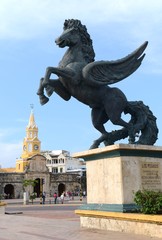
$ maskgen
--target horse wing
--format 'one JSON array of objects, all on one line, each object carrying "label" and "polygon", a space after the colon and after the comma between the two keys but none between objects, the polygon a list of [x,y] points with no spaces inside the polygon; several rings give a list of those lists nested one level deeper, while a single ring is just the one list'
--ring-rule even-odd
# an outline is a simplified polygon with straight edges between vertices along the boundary
[{"label": "horse wing", "polygon": [[112,84],[122,80],[130,75],[137,70],[138,67],[140,66],[143,59],[145,55],[143,53],[147,46],[148,42],[146,42],[143,44],[137,49],[133,52],[127,56],[121,59],[114,61],[96,61],[88,64],[84,67],[82,71],[84,79],[90,85],[94,85],[92,86],[99,85],[103,85]]}]

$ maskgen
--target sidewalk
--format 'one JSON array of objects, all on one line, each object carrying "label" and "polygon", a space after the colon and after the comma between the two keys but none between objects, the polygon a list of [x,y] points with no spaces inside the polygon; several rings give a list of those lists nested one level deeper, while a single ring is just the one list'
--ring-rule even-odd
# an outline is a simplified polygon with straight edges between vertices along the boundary
[{"label": "sidewalk", "polygon": [[7,215],[5,214],[0,216],[0,240],[61,240],[93,240],[153,240],[159,240],[159,238],[154,238],[138,235],[122,233],[109,231],[105,231],[92,229],[86,229],[80,228],[80,220],[78,216],[74,212],[70,210],[66,211],[61,211],[54,209],[56,210],[32,211],[24,211],[23,214],[11,215]]},{"label": "sidewalk", "polygon": [[[86,198],[82,198],[82,199],[81,201],[79,196],[75,196],[73,200],[68,198],[69,197],[65,197],[64,199],[64,203],[70,204],[72,203],[81,204],[86,202]],[[5,200],[1,200],[7,203],[8,205],[13,204],[23,204],[23,199],[3,199]],[[52,197],[48,197],[45,202],[47,203],[45,204],[54,204],[54,198]],[[36,198],[33,202],[33,204],[40,204],[40,198]],[[58,204],[62,202],[59,201],[59,198],[57,202]],[[32,204],[30,200],[29,204]]]}]

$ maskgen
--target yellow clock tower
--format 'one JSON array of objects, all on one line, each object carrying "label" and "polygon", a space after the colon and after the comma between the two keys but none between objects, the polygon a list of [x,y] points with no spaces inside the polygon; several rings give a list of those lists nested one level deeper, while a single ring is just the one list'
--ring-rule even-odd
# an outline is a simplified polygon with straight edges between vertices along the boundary
[{"label": "yellow clock tower", "polygon": [[28,164],[28,158],[36,154],[40,154],[41,143],[38,138],[38,128],[35,122],[34,114],[33,109],[33,105],[31,108],[30,118],[29,116],[29,122],[26,128],[26,136],[23,141],[23,149],[22,154],[20,158],[21,159],[17,159],[16,164],[16,172],[24,172],[25,168]]}]

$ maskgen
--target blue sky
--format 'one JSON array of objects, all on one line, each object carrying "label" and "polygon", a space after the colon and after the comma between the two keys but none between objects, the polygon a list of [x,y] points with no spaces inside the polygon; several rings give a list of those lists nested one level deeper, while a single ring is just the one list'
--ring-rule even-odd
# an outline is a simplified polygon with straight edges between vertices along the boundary
[{"label": "blue sky", "polygon": [[[39,131],[39,138],[42,143],[42,150],[50,150],[65,149],[72,153],[87,150],[95,139],[99,137],[100,133],[95,130],[91,123],[90,108],[86,106],[74,99],[66,102],[55,94],[52,95],[49,102],[43,106],[40,105],[38,97],[36,94],[39,83],[39,79],[44,76],[45,70],[47,66],[57,66],[63,55],[66,49],[61,49],[56,46],[54,41],[62,32],[64,20],[73,18],[78,19],[87,26],[87,29],[93,41],[93,44],[96,55],[96,60],[115,60],[124,57],[133,51],[145,41],[150,41],[146,51],[146,56],[141,66],[134,74],[114,85],[122,90],[130,101],[142,100],[152,111],[157,118],[159,133],[158,139],[155,145],[162,146],[162,140],[161,132],[162,126],[162,109],[161,105],[162,99],[162,36],[162,1],[131,0],[127,1],[123,0],[81,0],[64,0],[60,1],[52,0],[0,0],[0,69],[1,83],[0,106],[1,110],[0,127],[0,163],[1,167],[10,167],[15,165],[16,158],[19,158],[22,152],[22,142],[25,135],[25,129],[27,125],[30,113],[30,104],[34,104],[34,110],[35,118]],[[117,127],[107,123],[105,128],[109,131],[117,129]]]}]

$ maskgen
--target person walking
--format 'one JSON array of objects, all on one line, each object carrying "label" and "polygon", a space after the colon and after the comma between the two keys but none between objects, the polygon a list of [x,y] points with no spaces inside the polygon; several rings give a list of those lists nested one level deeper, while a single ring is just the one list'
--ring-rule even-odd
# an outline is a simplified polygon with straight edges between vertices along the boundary
[{"label": "person walking", "polygon": [[64,202],[64,193],[62,193],[60,197],[61,201],[61,204],[65,203]]},{"label": "person walking", "polygon": [[54,202],[56,205],[57,201],[57,193],[55,191],[54,196]]},{"label": "person walking", "polygon": [[45,204],[46,193],[44,191],[42,194],[42,198],[43,200],[42,204]]}]

